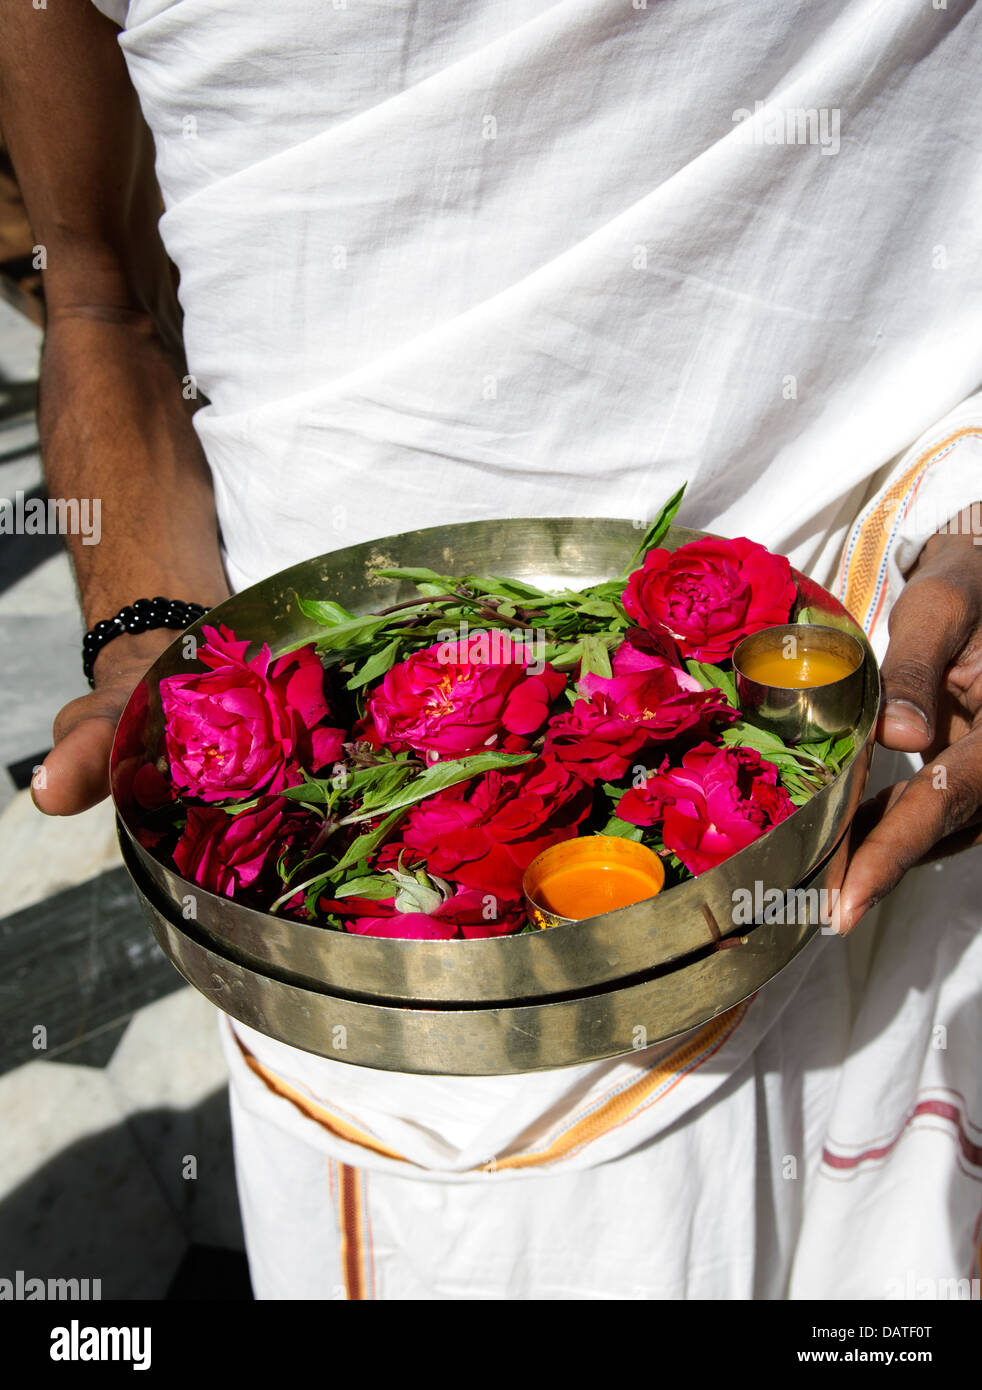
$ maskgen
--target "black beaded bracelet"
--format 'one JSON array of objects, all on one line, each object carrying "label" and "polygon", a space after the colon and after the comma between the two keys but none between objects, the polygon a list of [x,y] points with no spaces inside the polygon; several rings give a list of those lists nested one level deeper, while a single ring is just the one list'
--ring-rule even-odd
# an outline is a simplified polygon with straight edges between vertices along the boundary
[{"label": "black beaded bracelet", "polygon": [[94,688],[93,668],[96,657],[107,642],[124,633],[134,634],[157,628],[185,629],[209,610],[198,603],[181,601],[158,596],[152,599],[142,598],[124,607],[111,619],[101,621],[85,634],[82,647],[83,671],[90,686]]}]

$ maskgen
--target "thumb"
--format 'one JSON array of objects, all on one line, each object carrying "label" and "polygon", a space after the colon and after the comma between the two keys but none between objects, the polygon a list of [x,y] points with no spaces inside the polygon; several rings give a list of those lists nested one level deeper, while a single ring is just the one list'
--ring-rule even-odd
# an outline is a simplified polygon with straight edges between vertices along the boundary
[{"label": "thumb", "polygon": [[47,815],[73,815],[89,809],[109,795],[109,760],[116,726],[130,697],[152,662],[176,638],[172,629],[155,629],[139,634],[123,634],[113,640],[95,664],[96,689],[67,703],[57,714],[53,728],[54,747],[32,779],[31,794],[36,807]]},{"label": "thumb", "polygon": [[937,726],[938,706],[946,671],[968,639],[971,626],[971,606],[966,595],[957,586],[927,575],[909,580],[892,609],[889,622],[890,642],[881,667],[883,696],[878,735],[883,745],[903,751],[925,751],[933,742]]},{"label": "thumb", "polygon": [[115,721],[104,715],[93,714],[81,720],[49,753],[32,779],[31,796],[38,809],[47,815],[62,816],[80,813],[101,801],[109,794],[109,759],[115,728]]},{"label": "thumb", "polygon": [[72,815],[85,811],[109,795],[109,759],[117,722],[130,693],[131,685],[127,683],[98,690],[71,701],[57,715],[53,729],[55,745],[36,772],[31,783],[31,796],[38,809],[47,815]]}]

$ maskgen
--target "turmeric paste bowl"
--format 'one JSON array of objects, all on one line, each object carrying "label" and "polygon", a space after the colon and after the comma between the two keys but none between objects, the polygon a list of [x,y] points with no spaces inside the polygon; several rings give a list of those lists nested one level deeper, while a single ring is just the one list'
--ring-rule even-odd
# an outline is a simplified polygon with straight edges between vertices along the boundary
[{"label": "turmeric paste bowl", "polygon": [[[406,940],[354,935],[259,911],[203,889],[160,861],[140,840],[141,810],[132,796],[133,776],[142,765],[166,760],[159,685],[164,677],[204,667],[185,658],[182,635],[158,658],[134,692],[119,723],[111,758],[111,779],[122,853],[157,941],[186,979],[228,1014],[284,1042],[349,1063],[399,1071],[465,1075],[502,1074],[575,1064],[632,1050],[638,1024],[651,1044],[702,1024],[765,985],[821,929],[817,911],[809,905],[793,922],[750,920],[733,910],[736,901],[772,901],[773,890],[815,892],[837,888],[844,870],[848,827],[866,786],[879,698],[876,662],[860,629],[832,596],[795,573],[804,620],[844,628],[861,643],[864,653],[863,699],[853,753],[836,778],[786,819],[715,869],[628,905],[527,933],[470,940]],[[197,636],[204,622],[262,636],[275,656],[317,636],[317,624],[299,611],[296,594],[331,598],[355,613],[368,613],[407,599],[411,585],[377,574],[378,569],[438,567],[448,573],[481,573],[492,555],[496,572],[548,588],[583,587],[621,574],[637,546],[638,532],[629,520],[513,518],[416,531],[322,555],[289,568],[229,598],[188,629]],[[674,526],[660,544],[670,550],[705,534]],[[337,1049],[338,1028],[343,1027],[347,1046]]]},{"label": "turmeric paste bowl", "polygon": [[664,887],[665,866],[655,852],[638,842],[614,836],[598,834],[582,836],[553,845],[538,855],[527,868],[523,883],[524,895],[531,922],[540,929],[555,927],[606,913],[653,898]]}]

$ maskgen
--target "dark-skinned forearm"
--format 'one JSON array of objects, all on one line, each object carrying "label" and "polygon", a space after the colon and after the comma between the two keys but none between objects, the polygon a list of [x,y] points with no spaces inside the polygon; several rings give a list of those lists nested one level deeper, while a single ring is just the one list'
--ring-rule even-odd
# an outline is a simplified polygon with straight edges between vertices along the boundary
[{"label": "dark-skinned forearm", "polygon": [[174,364],[148,320],[136,313],[83,310],[57,314],[48,329],[42,361],[40,400],[41,445],[48,493],[50,497],[99,499],[101,535],[96,545],[77,535],[67,537],[77,580],[84,621],[88,627],[139,597],[159,594],[214,605],[229,592],[220,559],[212,482]]}]

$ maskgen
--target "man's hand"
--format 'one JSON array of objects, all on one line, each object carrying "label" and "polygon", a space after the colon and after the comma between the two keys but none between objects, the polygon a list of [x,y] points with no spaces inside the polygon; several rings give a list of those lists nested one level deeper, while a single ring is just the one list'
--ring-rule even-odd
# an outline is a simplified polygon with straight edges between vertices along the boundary
[{"label": "man's hand", "polygon": [[135,686],[158,655],[180,635],[174,629],[156,629],[140,634],[125,634],[111,640],[97,656],[93,670],[96,685],[92,692],[67,703],[56,716],[53,728],[54,747],[32,779],[31,794],[37,808],[48,815],[71,815],[85,811],[109,795],[109,757],[117,722]]},{"label": "man's hand", "polygon": [[855,848],[839,898],[839,929],[844,935],[916,864],[982,842],[982,569],[982,545],[975,545],[970,520],[980,512],[977,504],[963,512],[950,533],[938,533],[926,543],[889,618],[890,643],[882,667],[884,698],[876,737],[886,747],[923,754],[924,766],[914,777],[885,789],[858,813],[854,827]]}]

